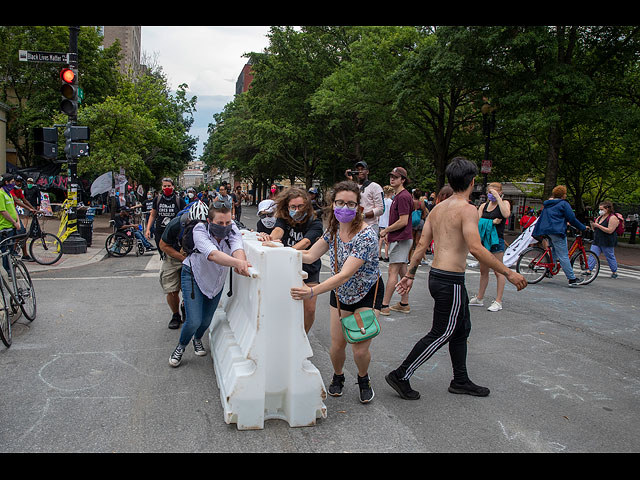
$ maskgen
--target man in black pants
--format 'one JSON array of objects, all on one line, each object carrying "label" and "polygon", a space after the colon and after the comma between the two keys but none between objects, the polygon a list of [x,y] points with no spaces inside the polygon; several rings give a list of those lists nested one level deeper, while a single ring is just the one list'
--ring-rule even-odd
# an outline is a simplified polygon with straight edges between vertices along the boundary
[{"label": "man in black pants", "polygon": [[417,342],[400,366],[385,377],[386,381],[403,399],[416,400],[421,394],[411,388],[409,380],[418,367],[427,361],[439,348],[448,342],[453,368],[454,377],[449,387],[449,392],[479,396],[488,396],[490,389],[476,385],[469,379],[466,368],[467,342],[471,327],[467,294],[464,282],[467,256],[469,252],[480,262],[501,273],[520,290],[526,287],[527,283],[523,277],[500,262],[482,245],[478,228],[478,215],[475,206],[469,203],[469,198],[474,186],[474,178],[477,174],[477,165],[458,156],[447,166],[446,175],[455,194],[435,206],[426,219],[420,241],[412,256],[408,271],[396,287],[401,295],[408,293],[412,286],[415,274],[428,246],[434,241],[434,258],[429,277],[429,290],[435,302],[432,329],[427,335]]}]

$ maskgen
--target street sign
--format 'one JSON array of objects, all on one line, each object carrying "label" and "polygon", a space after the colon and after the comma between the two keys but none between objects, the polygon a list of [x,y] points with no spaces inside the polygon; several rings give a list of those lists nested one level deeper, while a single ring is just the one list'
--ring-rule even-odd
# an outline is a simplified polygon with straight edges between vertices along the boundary
[{"label": "street sign", "polygon": [[19,61],[30,62],[60,63],[69,63],[69,53],[46,52],[19,50]]}]

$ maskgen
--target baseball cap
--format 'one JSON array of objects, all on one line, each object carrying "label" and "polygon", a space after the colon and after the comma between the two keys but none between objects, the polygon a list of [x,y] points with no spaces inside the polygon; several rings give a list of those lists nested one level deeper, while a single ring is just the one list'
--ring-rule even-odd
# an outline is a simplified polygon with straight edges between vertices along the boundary
[{"label": "baseball cap", "polygon": [[355,168],[356,168],[360,166],[365,169],[368,170],[368,166],[366,162],[362,161],[360,161],[355,164]]},{"label": "baseball cap", "polygon": [[408,182],[409,181],[411,180],[408,178],[406,170],[402,167],[396,167],[388,174],[398,175],[405,178]]},{"label": "baseball cap", "polygon": [[266,212],[271,213],[275,211],[276,207],[276,203],[272,200],[267,199],[259,203],[258,208],[258,214],[261,212]]}]

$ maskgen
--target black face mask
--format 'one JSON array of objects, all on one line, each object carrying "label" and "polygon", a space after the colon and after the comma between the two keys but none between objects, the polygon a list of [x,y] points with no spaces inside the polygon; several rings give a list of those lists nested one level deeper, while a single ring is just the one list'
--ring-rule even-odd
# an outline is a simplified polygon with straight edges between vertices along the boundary
[{"label": "black face mask", "polygon": [[225,226],[220,225],[212,223],[208,223],[208,228],[209,232],[216,238],[222,239],[226,237],[232,232],[233,224]]}]

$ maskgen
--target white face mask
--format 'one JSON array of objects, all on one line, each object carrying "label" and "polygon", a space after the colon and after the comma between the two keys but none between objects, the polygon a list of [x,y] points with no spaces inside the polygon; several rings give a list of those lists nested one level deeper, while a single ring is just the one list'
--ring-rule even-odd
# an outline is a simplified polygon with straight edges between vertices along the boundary
[{"label": "white face mask", "polygon": [[275,225],[277,219],[275,218],[277,217],[264,217],[266,218],[262,218],[261,221],[266,228],[273,228]]},{"label": "white face mask", "polygon": [[189,198],[192,198],[190,199],[194,198],[195,194],[193,193],[188,193]]},{"label": "white face mask", "polygon": [[599,210],[599,215],[602,216],[606,213],[604,210]]}]

